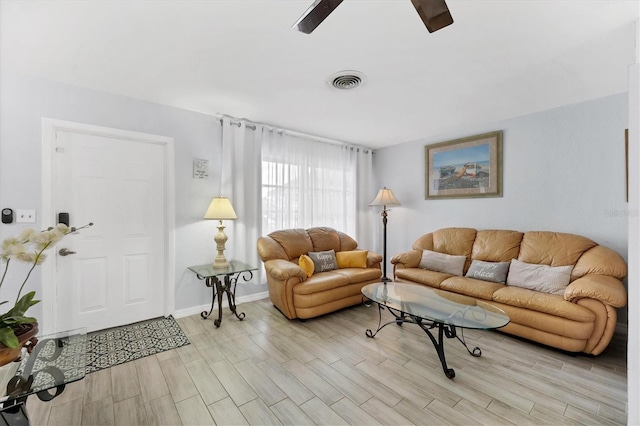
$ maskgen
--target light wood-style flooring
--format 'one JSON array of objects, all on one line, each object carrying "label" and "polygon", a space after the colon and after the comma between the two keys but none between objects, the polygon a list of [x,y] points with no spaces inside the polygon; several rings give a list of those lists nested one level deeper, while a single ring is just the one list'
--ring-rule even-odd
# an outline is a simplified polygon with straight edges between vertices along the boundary
[{"label": "light wood-style flooring", "polygon": [[602,425],[627,424],[626,337],[618,334],[610,347],[599,357],[572,356],[495,332],[465,330],[465,338],[470,345],[482,347],[481,358],[471,357],[456,339],[445,342],[447,361],[457,374],[452,381],[445,377],[433,346],[424,332],[414,325],[387,326],[373,339],[365,337],[365,329],[377,327],[377,307],[358,306],[304,322],[287,320],[267,299],[239,305],[239,310],[246,313],[245,321],[239,321],[226,309],[221,328],[214,328],[213,319],[202,320],[198,315],[177,319],[193,344],[91,374],[70,386],[52,402],[42,402],[32,395],[27,404],[32,425],[230,425],[234,424],[403,425],[501,425],[505,424]]}]

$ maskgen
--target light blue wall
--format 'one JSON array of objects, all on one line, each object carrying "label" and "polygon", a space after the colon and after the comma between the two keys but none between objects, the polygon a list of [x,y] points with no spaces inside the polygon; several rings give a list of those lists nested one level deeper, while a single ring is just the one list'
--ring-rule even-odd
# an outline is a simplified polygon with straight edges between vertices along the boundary
[{"label": "light blue wall", "polygon": [[[175,257],[176,310],[205,305],[211,301],[211,290],[186,269],[189,265],[209,263],[215,255],[213,236],[217,231],[214,221],[204,221],[202,217],[212,197],[219,193],[219,175],[220,127],[212,116],[77,87],[12,74],[3,70],[0,80],[0,208],[35,209],[38,214],[37,229],[50,226],[54,218],[41,221],[41,160],[42,130],[41,121],[42,117],[172,137],[175,143]],[[194,158],[208,159],[210,163],[209,180],[196,180],[192,178],[192,163]],[[15,235],[24,226],[15,223],[10,225],[0,224],[0,239]],[[238,297],[265,291],[266,286],[238,285]],[[37,272],[30,281],[28,290],[41,291],[40,277]],[[10,280],[0,297],[6,301],[6,294],[16,294],[10,289],[15,280]],[[40,318],[40,305],[36,305],[30,313]]]},{"label": "light blue wall", "polygon": [[[627,219],[629,214],[638,215],[638,211],[629,211],[625,196],[625,157],[624,132],[628,122],[628,103],[626,93],[480,126],[462,128],[457,131],[377,150],[374,156],[375,178],[379,187],[386,186],[392,189],[402,206],[393,209],[389,216],[388,229],[388,256],[407,250],[420,235],[444,227],[469,227],[481,229],[546,230],[581,234],[615,250],[627,260]],[[430,144],[497,130],[503,130],[503,198],[449,199],[425,200],[425,170],[424,147]],[[626,322],[626,308],[620,311],[619,322]]]},{"label": "light blue wall", "polygon": [[[374,159],[374,175],[377,187],[389,186],[403,205],[392,210],[389,216],[388,240],[388,256],[408,249],[419,235],[442,227],[455,226],[525,230],[549,230],[582,234],[627,256],[627,216],[629,212],[625,198],[624,130],[627,126],[627,95],[621,94],[597,100],[452,132],[377,150]],[[216,225],[201,218],[212,195],[216,195],[219,183],[217,153],[221,152],[219,127],[211,116],[86,89],[11,74],[3,71],[0,77],[0,207],[41,210],[41,118],[44,117],[173,137],[175,141],[176,211],[175,235],[176,249],[176,309],[181,310],[203,305],[210,299],[210,292],[185,269],[189,265],[209,262],[215,249],[212,237]],[[480,199],[424,200],[424,146],[430,144],[495,130],[503,130],[503,197]],[[210,180],[192,180],[192,158],[210,159]],[[239,286],[238,297],[265,291],[266,286]],[[0,224],[0,239],[14,234],[21,226]],[[36,274],[29,289],[41,290],[40,277]],[[621,310],[620,320],[626,321],[626,310]],[[373,233],[379,234],[379,216]],[[50,226],[39,221],[36,226]],[[37,305],[34,314],[40,315]]]}]

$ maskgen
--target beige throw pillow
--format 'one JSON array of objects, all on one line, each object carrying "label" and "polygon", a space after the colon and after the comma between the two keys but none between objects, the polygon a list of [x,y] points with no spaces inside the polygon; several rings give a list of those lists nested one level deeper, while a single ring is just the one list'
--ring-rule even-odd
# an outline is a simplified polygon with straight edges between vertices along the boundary
[{"label": "beige throw pillow", "polygon": [[573,265],[553,267],[547,265],[531,264],[512,259],[507,279],[507,285],[520,287],[543,292],[559,295],[563,295],[565,289],[569,283]]},{"label": "beige throw pillow", "polygon": [[463,271],[466,260],[466,256],[448,255],[450,254],[441,253],[428,250],[423,250],[423,252],[419,266],[421,268],[450,274],[459,276],[463,276]]}]

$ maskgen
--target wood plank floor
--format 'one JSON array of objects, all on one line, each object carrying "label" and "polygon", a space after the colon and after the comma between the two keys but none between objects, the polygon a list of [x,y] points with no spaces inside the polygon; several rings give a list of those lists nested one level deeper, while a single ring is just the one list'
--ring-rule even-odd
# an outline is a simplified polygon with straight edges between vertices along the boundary
[{"label": "wood plank floor", "polygon": [[202,320],[198,315],[177,320],[191,341],[190,345],[94,373],[71,385],[57,398],[50,402],[41,402],[34,396],[27,401],[32,425],[279,425],[361,425],[463,425],[548,424],[624,425],[627,418],[626,335],[617,335],[607,350],[598,357],[572,356],[495,332],[465,330],[467,343],[483,348],[481,358],[471,357],[456,339],[446,340],[447,363],[457,372],[453,381],[445,377],[432,344],[420,329],[411,325],[386,327],[373,339],[365,338],[365,329],[377,327],[377,308],[358,306],[304,322],[286,320],[267,299],[240,305],[238,310],[246,312],[246,320],[238,321],[227,309],[220,328],[216,329],[212,319]]}]

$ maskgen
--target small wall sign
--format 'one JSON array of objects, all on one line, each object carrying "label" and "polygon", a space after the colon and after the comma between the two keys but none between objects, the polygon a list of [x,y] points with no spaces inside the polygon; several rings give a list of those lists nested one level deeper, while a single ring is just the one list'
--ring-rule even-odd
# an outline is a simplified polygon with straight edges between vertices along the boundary
[{"label": "small wall sign", "polygon": [[208,173],[209,165],[209,161],[204,159],[193,159],[193,179],[208,179],[209,174]]}]

